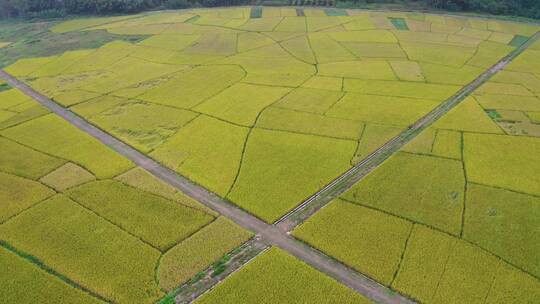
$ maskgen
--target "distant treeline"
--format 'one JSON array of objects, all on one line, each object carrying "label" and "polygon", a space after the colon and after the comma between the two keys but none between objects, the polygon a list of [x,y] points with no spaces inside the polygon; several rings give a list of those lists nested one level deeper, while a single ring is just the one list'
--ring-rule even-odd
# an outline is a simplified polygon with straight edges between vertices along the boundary
[{"label": "distant treeline", "polygon": [[436,8],[461,11],[466,11],[483,12],[501,15],[515,15],[533,18],[540,18],[540,0],[427,0],[427,4],[432,7]]},{"label": "distant treeline", "polygon": [[350,2],[356,4],[383,4],[387,3],[399,4],[406,8],[408,4],[415,4],[414,7],[441,9],[453,11],[487,13],[498,15],[519,16],[540,19],[540,0],[335,0],[339,2]]},{"label": "distant treeline", "polygon": [[[205,7],[238,5],[245,4],[255,4],[265,1],[255,0],[0,0],[0,14],[3,18],[10,17],[57,17],[80,14],[91,15],[98,15],[132,13],[151,9],[170,8],[183,8],[201,6]],[[443,9],[455,11],[480,12],[503,15],[514,15],[540,19],[540,0],[336,0],[354,4],[363,3],[369,4],[374,3],[398,3],[406,7],[407,3],[420,3],[429,8]],[[290,1],[284,0],[279,0],[285,5]]]},{"label": "distant treeline", "polygon": [[146,10],[155,9],[175,9],[199,6],[205,7],[238,5],[248,3],[248,0],[0,0],[0,16],[5,18],[14,17],[61,17],[67,15],[98,15],[119,14],[134,13]]}]

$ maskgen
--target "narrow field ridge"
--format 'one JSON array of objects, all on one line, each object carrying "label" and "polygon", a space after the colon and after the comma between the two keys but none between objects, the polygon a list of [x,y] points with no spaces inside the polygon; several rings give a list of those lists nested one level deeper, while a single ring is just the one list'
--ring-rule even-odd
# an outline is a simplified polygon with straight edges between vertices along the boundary
[{"label": "narrow field ridge", "polygon": [[283,231],[288,232],[292,230],[310,217],[332,200],[349,189],[388,158],[417,136],[423,130],[427,128],[457,105],[494,75],[503,69],[515,58],[525,50],[540,37],[540,32],[538,32],[524,43],[494,65],[482,73],[481,75],[413,124],[407,129],[396,136],[373,152],[360,162],[344,173],[320,190],[311,196],[298,206],[280,219],[275,224]]},{"label": "narrow field ridge", "polygon": [[53,101],[4,71],[0,69],[0,77],[4,79],[13,87],[17,88],[56,114],[75,126],[132,161],[139,166],[187,195],[235,222],[242,227],[260,235],[263,242],[281,249],[298,258],[318,270],[332,277],[343,284],[376,302],[392,304],[403,303],[415,303],[415,302],[397,293],[313,248],[297,240],[273,225],[268,224],[260,219],[237,207],[208,190],[194,183],[116,138],[93,125],[76,114]]}]

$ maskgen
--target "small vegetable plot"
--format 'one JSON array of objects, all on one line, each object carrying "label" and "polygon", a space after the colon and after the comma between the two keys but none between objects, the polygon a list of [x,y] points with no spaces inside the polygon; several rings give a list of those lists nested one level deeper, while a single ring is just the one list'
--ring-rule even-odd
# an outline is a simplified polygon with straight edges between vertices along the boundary
[{"label": "small vegetable plot", "polygon": [[[37,299],[45,304],[66,300],[79,303],[100,303],[105,302],[128,303],[153,303],[209,265],[250,238],[251,234],[160,181],[104,145],[54,114],[45,113],[35,117],[27,116],[14,125],[5,125],[0,131],[0,147],[3,153],[0,162],[0,261],[4,270],[0,276],[2,296],[10,301],[28,302]],[[0,96],[0,103],[10,109],[21,104],[36,103],[26,98],[18,91],[11,89]],[[24,111],[5,121],[22,115]]]}]

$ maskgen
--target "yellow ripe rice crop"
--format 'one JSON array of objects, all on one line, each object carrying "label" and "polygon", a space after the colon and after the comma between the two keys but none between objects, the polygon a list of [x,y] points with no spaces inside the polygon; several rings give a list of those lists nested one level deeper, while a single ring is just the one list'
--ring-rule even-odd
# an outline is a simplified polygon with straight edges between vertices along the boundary
[{"label": "yellow ripe rice crop", "polygon": [[1,137],[0,138],[0,149],[2,152],[2,157],[0,160],[0,171],[35,180],[54,170],[64,164],[66,161],[40,152],[21,145],[14,141]]},{"label": "yellow ripe rice crop", "polygon": [[294,231],[294,235],[359,271],[386,285],[390,283],[394,273],[397,269],[401,254],[405,247],[405,243],[413,224],[409,222],[374,210],[348,203],[338,199],[323,209],[313,217],[309,219],[301,226]]},{"label": "yellow ripe rice crop", "polygon": [[147,171],[139,167],[136,167],[114,178],[125,184],[165,198],[179,203],[188,207],[191,207],[205,212],[216,217],[216,212],[206,207],[199,202],[189,197],[168,184],[152,175]]},{"label": "yellow ripe rice crop", "polygon": [[193,277],[197,272],[201,271],[226,254],[235,248],[239,246],[249,238],[251,234],[225,218],[220,217],[191,236],[166,252],[163,256],[157,270],[157,274],[160,286],[166,290],[170,291]]},{"label": "yellow ripe rice crop", "polygon": [[203,185],[209,189],[224,196],[231,186],[240,165],[243,147],[248,132],[248,128],[238,126],[207,116],[200,116],[171,137],[167,142],[156,149],[151,155],[172,169]]},{"label": "yellow ripe rice crop", "polygon": [[58,168],[46,175],[41,178],[40,182],[53,188],[57,191],[61,192],[67,189],[90,181],[95,180],[95,177],[89,172],[77,165],[72,163],[67,163],[62,166]]},{"label": "yellow ripe rice crop", "polygon": [[96,292],[108,300],[118,302],[129,302],[152,303],[158,300],[163,294],[154,280],[154,271],[160,252],[145,244],[136,238],[84,208],[62,195],[57,195],[15,218],[0,226],[0,235],[4,241],[24,252],[28,252],[45,264],[75,281],[87,288]]},{"label": "yellow ripe rice crop", "polygon": [[460,86],[448,85],[444,85],[423,83],[396,81],[386,81],[368,80],[345,78],[344,83],[344,90],[354,92],[365,94],[381,95],[403,97],[439,100],[439,101],[447,99],[457,92]]},{"label": "yellow ripe rice crop", "polygon": [[327,113],[328,116],[346,119],[350,119],[368,122],[401,126],[408,126],[427,113],[438,104],[437,102],[430,100],[408,98],[388,96],[367,95],[352,93],[347,93],[344,97],[337,102]]},{"label": "yellow ripe rice crop", "polygon": [[425,303],[432,303],[433,295],[437,290],[437,286],[445,271],[445,265],[455,246],[457,240],[446,234],[440,233],[421,225],[413,225],[412,232],[407,247],[403,256],[402,264],[392,285],[393,288],[407,295],[411,295],[416,299]]},{"label": "yellow ripe rice crop", "polygon": [[261,111],[266,107],[277,101],[291,90],[291,88],[260,86],[240,83],[236,84],[199,105],[194,108],[193,110],[229,121],[233,123],[250,127],[254,124],[256,119]]},{"label": "yellow ripe rice crop", "polygon": [[320,64],[318,70],[320,76],[337,77],[341,77],[361,79],[388,80],[394,80],[396,77],[390,65],[387,61],[369,60],[364,60],[360,61],[346,61]]},{"label": "yellow ripe rice crop", "polygon": [[540,236],[536,219],[540,216],[540,198],[526,195],[501,189],[478,185],[468,184],[464,230],[464,238],[484,248],[536,276],[540,275],[540,267],[536,262],[536,257],[540,247],[538,240]]},{"label": "yellow ripe rice crop", "polygon": [[75,127],[57,116],[51,115],[47,115],[30,121],[2,131],[1,130],[0,135],[7,137],[39,150],[64,159],[70,160],[81,165],[90,171],[99,178],[104,178],[111,177],[126,170],[132,166],[131,162],[115,153],[110,148],[106,147],[93,138],[79,130]]},{"label": "yellow ripe rice crop", "polygon": [[2,286],[2,300],[8,303],[29,303],[36,302],[46,304],[51,304],[63,302],[68,302],[86,304],[104,303],[82,291],[68,285],[56,277],[47,273],[36,266],[4,248],[0,246],[0,265],[2,265],[2,272],[0,272],[0,286]]},{"label": "yellow ripe rice crop", "polygon": [[94,123],[142,151],[147,152],[157,147],[165,142],[169,137],[173,135],[182,127],[197,117],[197,114],[189,111],[153,104],[133,102],[118,105],[101,112],[90,119]]},{"label": "yellow ripe rice crop", "polygon": [[5,221],[37,203],[55,194],[55,192],[51,189],[37,182],[13,175],[0,172],[0,198],[2,202],[2,208],[0,212],[0,223]]},{"label": "yellow ripe rice crop", "polygon": [[[461,210],[462,212],[465,186],[465,178],[461,162],[455,160],[405,153],[401,152],[393,156],[379,167],[379,169],[371,173],[344,194],[343,198],[356,203],[378,209],[421,223],[440,229],[452,234],[459,235],[461,227]],[[430,191],[424,191],[429,184]]]},{"label": "yellow ripe rice crop", "polygon": [[540,138],[530,137],[519,137],[502,135],[486,134],[464,134],[464,159],[468,181],[536,195],[540,195],[540,177],[537,173],[540,168],[540,163],[535,161],[536,155],[535,151],[539,151],[540,147]]},{"label": "yellow ripe rice crop", "polygon": [[358,144],[358,147],[352,160],[352,163],[357,163],[362,160],[371,153],[379,147],[397,135],[401,132],[403,128],[394,126],[377,124],[366,124],[366,125],[361,134],[361,137]]},{"label": "yellow ripe rice crop", "polygon": [[302,299],[306,302],[313,303],[350,303],[367,304],[372,302],[344,286],[277,248],[273,248],[258,257],[246,266],[196,301],[197,304],[205,304],[218,303],[225,304],[248,303],[257,298],[258,303],[264,304],[288,302],[292,299]]},{"label": "yellow ripe rice crop", "polygon": [[218,66],[202,66],[194,68],[190,70],[181,72],[167,82],[158,85],[158,86],[147,91],[137,98],[144,100],[170,106],[185,108],[190,108],[225,89],[240,80],[245,76],[245,72],[237,66],[227,65],[222,65]]},{"label": "yellow ripe rice crop", "polygon": [[359,137],[363,128],[363,123],[356,121],[338,119],[321,115],[278,108],[270,107],[262,113],[257,122],[257,128],[263,128],[295,132],[309,134],[347,139],[357,140]]},{"label": "yellow ripe rice crop", "polygon": [[253,129],[246,146],[242,163],[237,180],[228,197],[234,203],[251,212],[270,223],[278,219],[304,199],[339,175],[350,167],[350,159],[355,151],[356,145],[354,141],[277,131]]},{"label": "yellow ripe rice crop", "polygon": [[473,97],[468,97],[454,108],[450,110],[447,114],[437,121],[434,125],[436,128],[447,129],[462,131],[489,133],[502,133],[499,127],[487,116],[482,108],[481,108]]},{"label": "yellow ripe rice crop", "polygon": [[71,189],[66,192],[71,199],[125,230],[158,248],[162,250],[168,249],[184,239],[211,221],[213,217],[192,208],[188,208],[177,203],[141,190],[127,186],[115,181],[107,180],[87,183]]},{"label": "yellow ripe rice crop", "polygon": [[398,79],[405,81],[417,81],[421,82],[425,80],[421,66],[418,63],[410,61],[390,61],[391,66]]},{"label": "yellow ripe rice crop", "polygon": [[342,98],[343,94],[342,92],[333,91],[316,89],[298,88],[288,94],[275,104],[275,106],[293,110],[323,114]]}]

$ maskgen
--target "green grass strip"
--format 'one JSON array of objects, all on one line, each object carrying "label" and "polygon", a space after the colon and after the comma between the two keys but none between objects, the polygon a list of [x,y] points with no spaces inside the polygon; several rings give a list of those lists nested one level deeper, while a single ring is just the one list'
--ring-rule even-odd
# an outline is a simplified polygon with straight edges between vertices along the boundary
[{"label": "green grass strip", "polygon": [[327,16],[348,16],[348,15],[347,11],[343,9],[331,8],[325,8],[324,11]]},{"label": "green grass strip", "polygon": [[403,18],[397,18],[389,17],[389,19],[394,26],[397,30],[409,30],[406,20]]},{"label": "green grass strip", "polygon": [[490,118],[494,120],[501,119],[502,117],[496,110],[492,109],[487,109],[489,110],[485,110],[485,111]]},{"label": "green grass strip", "polygon": [[199,15],[196,15],[184,21],[184,23],[193,23],[197,21],[200,17]]},{"label": "green grass strip", "polygon": [[525,36],[519,35],[515,35],[512,40],[507,44],[514,47],[519,47],[525,43],[530,38]]},{"label": "green grass strip", "polygon": [[5,83],[1,84],[0,85],[0,92],[10,89],[11,89],[11,86],[9,84]]},{"label": "green grass strip", "polygon": [[254,7],[252,7],[250,13],[250,18],[261,18],[262,14],[262,7],[258,6]]}]

